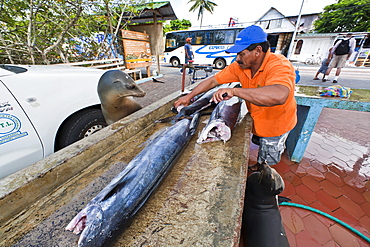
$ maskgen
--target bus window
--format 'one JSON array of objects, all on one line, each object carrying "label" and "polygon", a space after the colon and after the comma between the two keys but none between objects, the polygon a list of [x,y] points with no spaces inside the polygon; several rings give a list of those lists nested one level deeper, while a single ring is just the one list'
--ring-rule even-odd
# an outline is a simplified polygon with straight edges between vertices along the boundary
[{"label": "bus window", "polygon": [[224,31],[226,32],[225,37],[224,44],[233,44],[234,42],[234,30],[226,30],[228,31]]},{"label": "bus window", "polygon": [[177,34],[177,38],[176,36],[177,43],[177,47],[184,46],[186,42],[186,38],[191,37],[188,32],[180,32],[178,33]]},{"label": "bus window", "polygon": [[210,32],[204,32],[204,45],[212,44],[213,42],[213,31],[208,31]]},{"label": "bus window", "polygon": [[215,34],[215,42],[213,43],[218,44],[222,44],[225,37],[225,32],[223,31],[216,31]]},{"label": "bus window", "polygon": [[205,32],[195,32],[195,39],[191,42],[194,44],[196,44],[203,45],[204,43]]},{"label": "bus window", "polygon": [[176,39],[166,39],[166,42],[165,47],[168,48],[176,48]]},{"label": "bus window", "polygon": [[230,44],[234,43],[234,30],[219,30],[215,31],[215,44]]},{"label": "bus window", "polygon": [[176,48],[176,35],[172,34],[167,34],[166,37],[166,42],[165,47],[168,48]]}]

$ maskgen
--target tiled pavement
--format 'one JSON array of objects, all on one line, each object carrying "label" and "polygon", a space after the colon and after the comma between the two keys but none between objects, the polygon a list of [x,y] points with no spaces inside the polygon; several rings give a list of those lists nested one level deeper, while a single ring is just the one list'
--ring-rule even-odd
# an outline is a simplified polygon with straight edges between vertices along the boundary
[{"label": "tiled pavement", "polygon": [[[285,153],[281,162],[273,167],[281,174],[285,182],[285,189],[280,195],[291,199],[293,203],[305,205],[320,211],[315,213],[306,209],[288,206],[279,206],[287,235],[291,247],[313,247],[320,246],[329,247],[340,246],[344,247],[355,246],[364,247],[370,244],[347,228],[329,218],[322,216],[320,212],[326,213],[349,225],[366,236],[370,237],[370,148],[370,113],[332,109],[324,109],[316,126],[304,156],[300,163],[295,163],[290,161]],[[258,147],[251,142],[250,164],[255,164]]]}]

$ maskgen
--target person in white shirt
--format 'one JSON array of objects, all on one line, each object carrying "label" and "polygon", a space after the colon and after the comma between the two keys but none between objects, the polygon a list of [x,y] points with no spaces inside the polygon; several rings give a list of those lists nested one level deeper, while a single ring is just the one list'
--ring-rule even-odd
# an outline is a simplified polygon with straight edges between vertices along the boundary
[{"label": "person in white shirt", "polygon": [[353,38],[351,33],[347,33],[344,39],[336,43],[333,48],[329,56],[329,59],[331,59],[329,66],[322,81],[324,82],[326,81],[330,81],[328,77],[332,69],[332,68],[336,68],[336,71],[335,76],[333,80],[333,83],[337,83],[341,70],[345,65],[346,62],[354,51],[356,44],[356,40]]}]

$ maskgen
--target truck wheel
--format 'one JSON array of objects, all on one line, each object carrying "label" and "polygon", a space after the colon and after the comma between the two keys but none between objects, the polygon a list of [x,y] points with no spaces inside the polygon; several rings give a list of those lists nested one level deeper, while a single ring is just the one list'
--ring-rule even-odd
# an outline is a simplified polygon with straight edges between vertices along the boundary
[{"label": "truck wheel", "polygon": [[176,58],[172,58],[170,62],[173,67],[178,67],[180,64],[180,60],[179,59],[175,57]]},{"label": "truck wheel", "polygon": [[224,59],[220,58],[219,58],[215,60],[214,64],[216,69],[222,69],[226,67],[226,61]]},{"label": "truck wheel", "polygon": [[85,109],[76,113],[67,119],[60,128],[56,137],[55,144],[55,152],[83,138],[91,135],[107,126],[103,115],[101,109]]}]

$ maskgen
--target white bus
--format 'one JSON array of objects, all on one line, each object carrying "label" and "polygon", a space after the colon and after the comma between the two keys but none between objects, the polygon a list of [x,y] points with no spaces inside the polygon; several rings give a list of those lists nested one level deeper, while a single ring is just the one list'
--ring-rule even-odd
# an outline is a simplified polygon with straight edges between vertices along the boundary
[{"label": "white bus", "polygon": [[[222,69],[234,61],[236,57],[236,54],[230,54],[223,52],[233,45],[236,37],[240,31],[244,29],[243,27],[229,27],[231,28],[226,28],[195,30],[188,30],[174,31],[166,33],[164,58],[166,63],[170,63],[171,65],[176,67],[185,63],[185,56],[184,45],[187,37],[192,37],[192,49],[194,53],[194,64],[211,65],[218,69]],[[270,50],[274,53],[278,42],[279,34],[268,34],[268,40],[270,44]]]},{"label": "white bus", "polygon": [[211,65],[218,69],[222,69],[235,60],[236,54],[226,54],[224,51],[233,45],[236,35],[244,28],[227,28],[225,29],[215,29],[193,30],[188,30],[174,31],[166,33],[165,47],[164,58],[166,63],[170,63],[171,65],[176,67],[185,63],[184,43],[187,37],[192,37],[192,49],[194,53],[194,64]]}]

